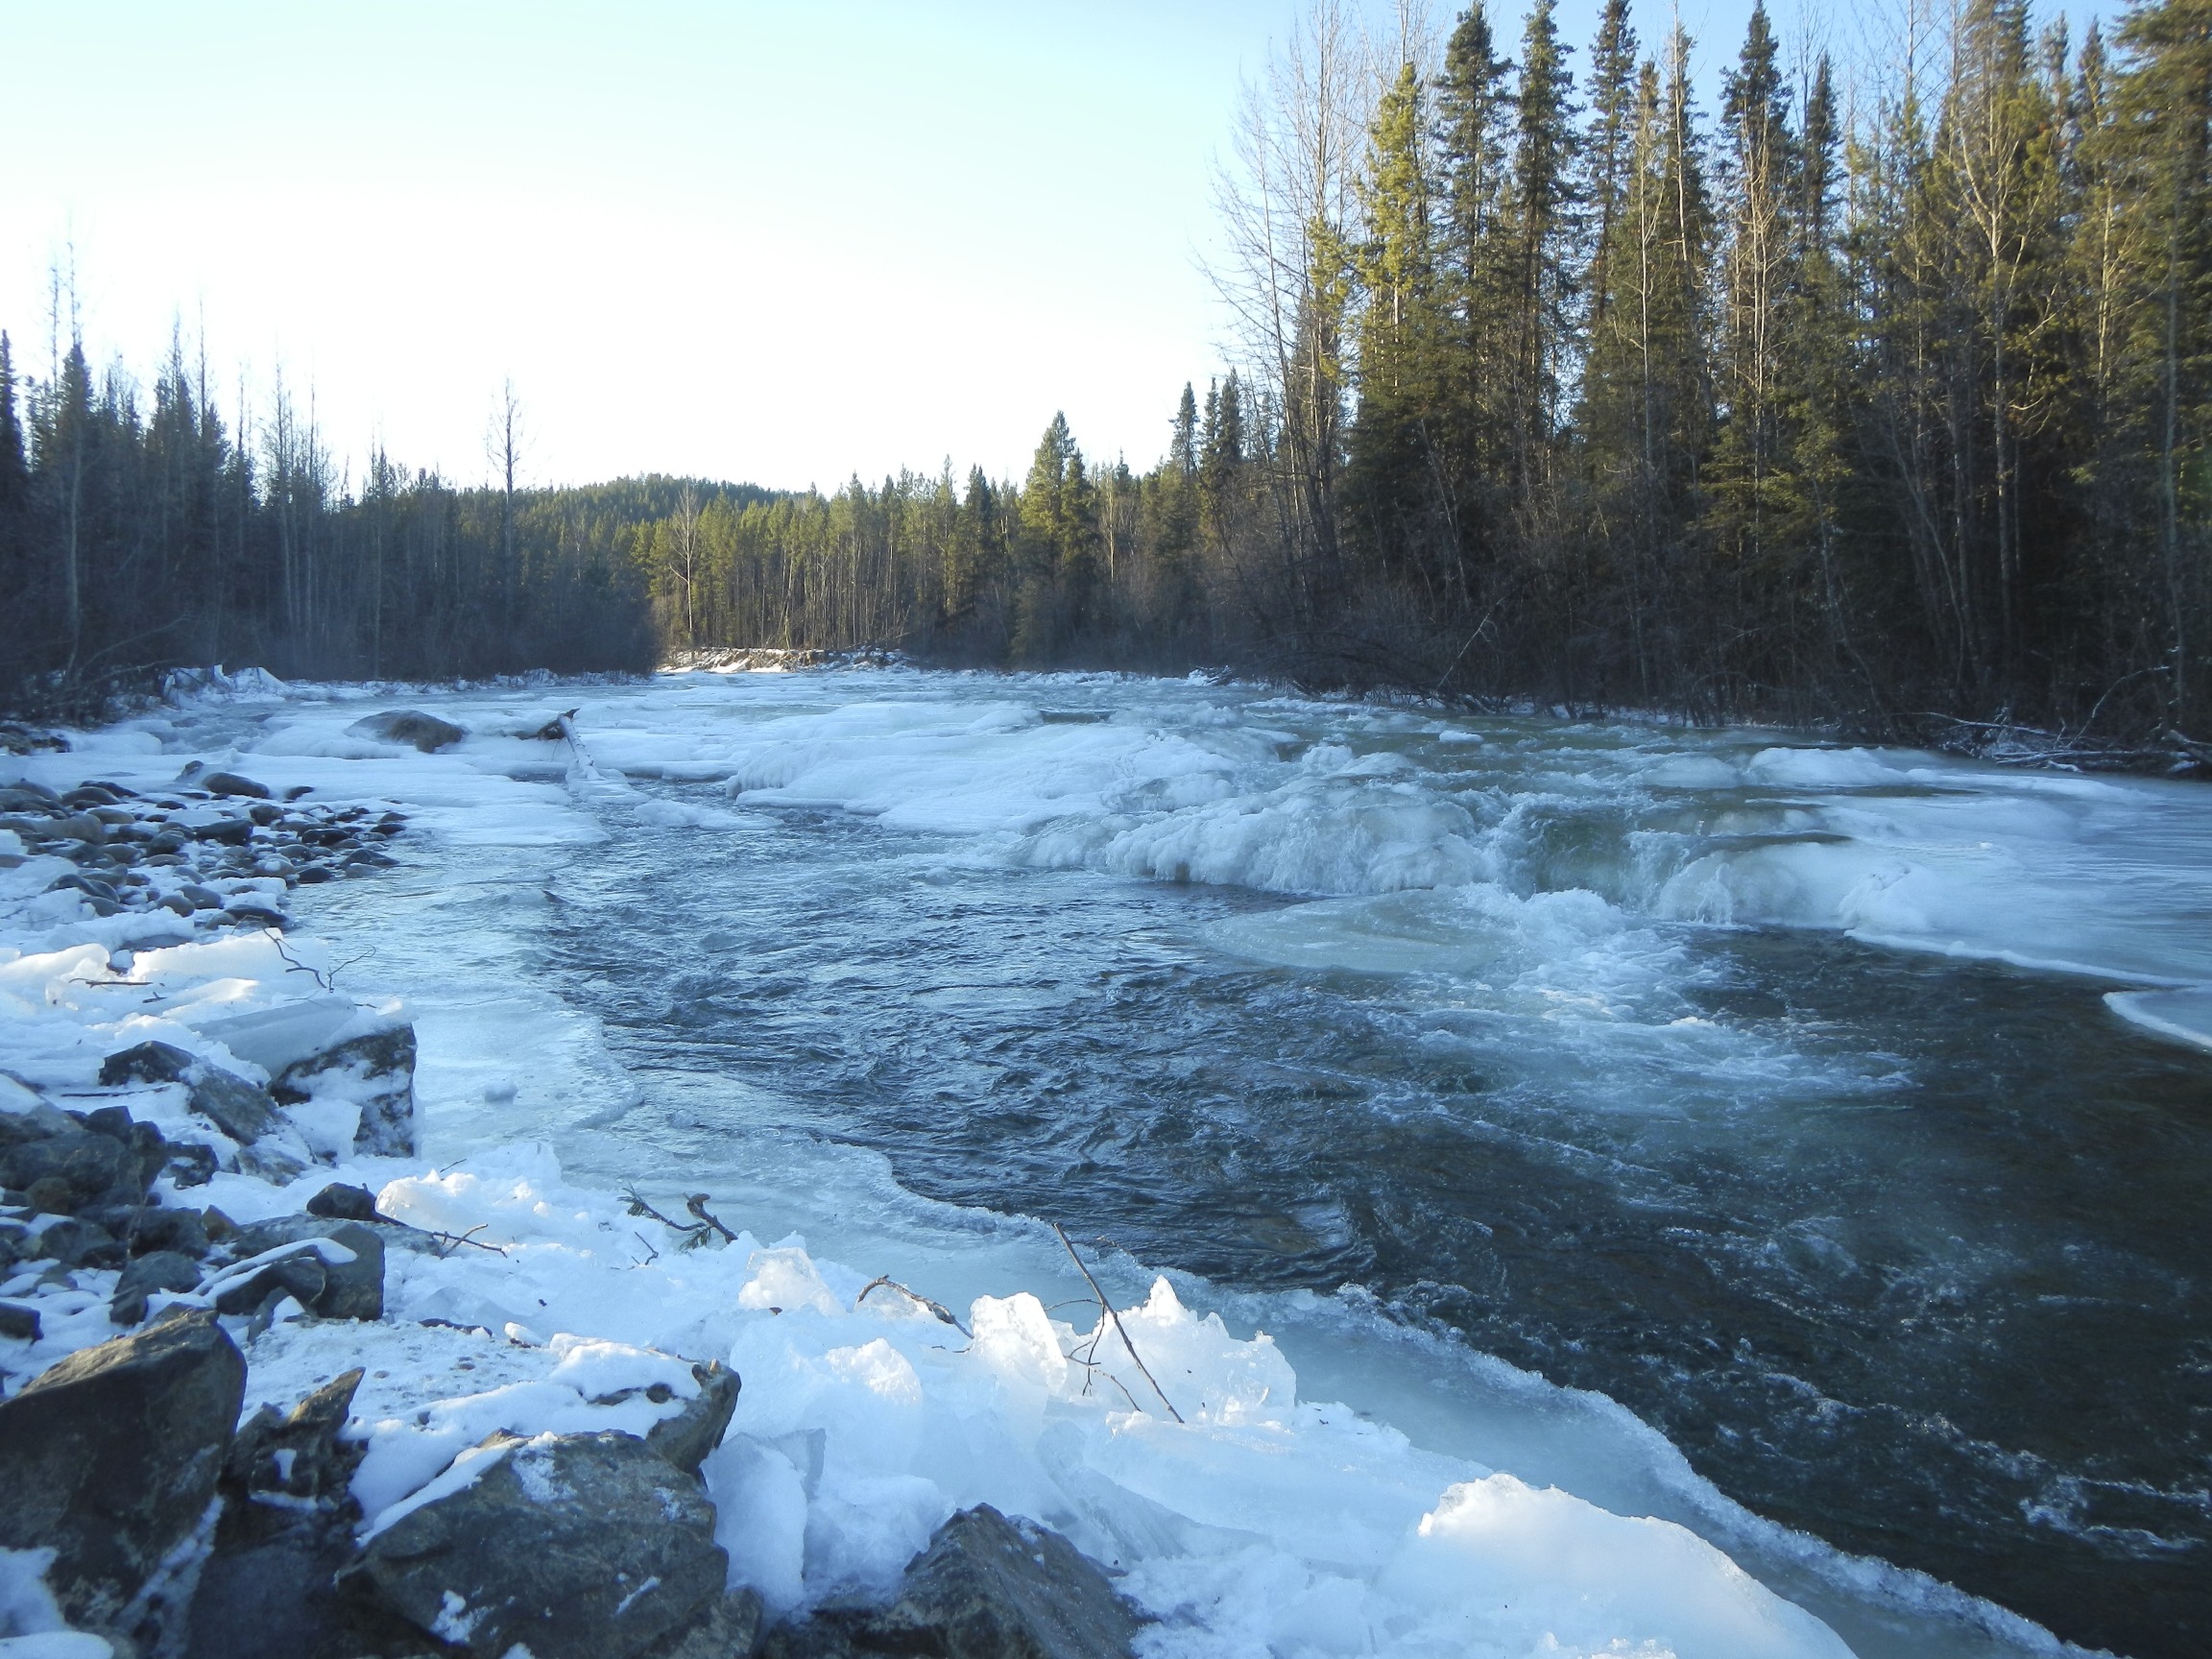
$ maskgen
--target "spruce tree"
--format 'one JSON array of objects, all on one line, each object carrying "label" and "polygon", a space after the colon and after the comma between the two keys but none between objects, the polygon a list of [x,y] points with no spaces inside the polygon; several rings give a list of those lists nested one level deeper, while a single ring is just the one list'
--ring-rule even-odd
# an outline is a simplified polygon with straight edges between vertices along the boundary
[{"label": "spruce tree", "polygon": [[1352,541],[1379,565],[1407,561],[1425,576],[1457,574],[1458,559],[1448,502],[1439,499],[1450,471],[1438,404],[1445,332],[1434,257],[1433,196],[1424,83],[1413,64],[1406,61],[1382,96],[1369,129],[1367,153],[1357,189],[1363,223],[1355,264],[1362,301],[1358,326],[1358,413],[1349,436],[1345,502]]},{"label": "spruce tree", "polygon": [[1593,45],[1588,87],[1590,130],[1583,148],[1584,179],[1582,189],[1588,219],[1590,245],[1589,269],[1583,284],[1590,328],[1601,327],[1610,288],[1609,262],[1631,158],[1636,109],[1637,37],[1629,22],[1627,0],[1606,0],[1597,37]]},{"label": "spruce tree", "polygon": [[1504,227],[1513,104],[1506,84],[1511,65],[1496,55],[1495,38],[1483,0],[1473,0],[1453,28],[1436,85],[1442,204],[1437,240],[1439,282],[1453,335],[1446,356],[1454,366],[1441,395],[1442,418],[1454,457],[1455,509],[1463,559],[1494,559],[1502,547],[1512,476],[1507,393],[1513,261]]},{"label": "spruce tree", "polygon": [[5,331],[0,331],[0,513],[19,510],[28,496],[29,475],[23,431],[19,421],[11,341]]},{"label": "spruce tree", "polygon": [[[1737,65],[1724,79],[1721,150],[1726,228],[1720,273],[1716,397],[1724,411],[1707,478],[1712,497],[1712,541],[1720,579],[1732,588],[1730,612],[1752,631],[1772,641],[1794,577],[1789,566],[1791,509],[1799,503],[1783,474],[1783,352],[1799,251],[1795,225],[1797,157],[1775,38],[1762,0],[1756,0]],[[1771,664],[1756,664],[1753,671],[1773,674]]]},{"label": "spruce tree", "polygon": [[1562,415],[1563,377],[1573,345],[1570,310],[1576,281],[1572,260],[1576,201],[1573,83],[1554,20],[1554,0],[1536,0],[1527,19],[1514,107],[1514,144],[1504,204],[1504,229],[1511,251],[1509,402],[1517,487],[1523,512],[1530,511],[1550,472],[1551,454]]}]

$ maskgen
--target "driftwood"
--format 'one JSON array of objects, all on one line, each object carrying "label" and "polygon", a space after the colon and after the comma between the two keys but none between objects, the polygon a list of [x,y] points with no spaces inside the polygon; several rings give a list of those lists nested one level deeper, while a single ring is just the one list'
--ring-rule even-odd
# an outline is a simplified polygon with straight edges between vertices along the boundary
[{"label": "driftwood", "polygon": [[855,1298],[855,1309],[873,1290],[884,1288],[900,1293],[926,1310],[942,1322],[951,1326],[973,1341],[973,1334],[946,1306],[914,1290],[885,1275],[879,1275],[861,1290]]},{"label": "driftwood", "polygon": [[1094,1370],[1096,1342],[1102,1338],[1105,1323],[1110,1320],[1123,1346],[1172,1419],[1180,1425],[1185,1422],[1140,1356],[1111,1302],[1058,1223],[1052,1222],[1051,1227],[1094,1294],[1101,1311],[1101,1321],[1094,1337],[1091,1358],[1077,1361]]}]

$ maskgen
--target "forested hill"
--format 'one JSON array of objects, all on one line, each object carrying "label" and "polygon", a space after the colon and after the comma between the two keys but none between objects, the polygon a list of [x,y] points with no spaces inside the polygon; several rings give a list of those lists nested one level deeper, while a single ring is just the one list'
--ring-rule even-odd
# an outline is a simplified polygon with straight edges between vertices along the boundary
[{"label": "forested hill", "polygon": [[280,398],[242,448],[176,353],[148,399],[70,349],[0,430],[0,536],[12,676],[220,658],[297,672],[423,676],[641,664],[683,645],[899,645],[935,660],[1016,665],[1238,666],[1304,682],[1838,721],[1870,732],[1931,731],[1943,720],[2028,721],[2123,748],[2212,730],[2212,0],[2140,3],[2110,37],[2035,25],[2018,0],[1964,0],[1944,32],[1844,66],[1787,45],[1757,11],[1712,109],[1698,105],[1681,27],[1646,41],[1623,0],[1576,53],[1541,0],[1518,24],[1470,7],[1438,43],[1355,44],[1347,30],[1319,28],[1257,88],[1235,144],[1218,278],[1241,324],[1240,359],[1164,421],[1166,455],[1142,471],[1087,456],[1055,416],[1023,479],[907,475],[821,497],[657,479],[581,491],[458,490],[378,460],[350,491]]}]

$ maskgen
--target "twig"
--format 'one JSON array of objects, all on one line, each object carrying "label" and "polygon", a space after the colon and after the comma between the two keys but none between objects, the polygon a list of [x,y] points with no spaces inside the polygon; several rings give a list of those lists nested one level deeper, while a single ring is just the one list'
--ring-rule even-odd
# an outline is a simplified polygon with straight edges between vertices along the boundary
[{"label": "twig", "polygon": [[295,957],[287,948],[282,934],[275,927],[265,926],[260,930],[275,946],[280,957],[287,965],[287,972],[306,973],[325,993],[334,993],[337,975],[349,968],[368,959],[375,953],[373,950],[366,950],[343,961],[328,970],[319,970]]},{"label": "twig", "polygon": [[882,1287],[897,1291],[923,1307],[941,1321],[950,1325],[973,1341],[973,1334],[948,1308],[936,1301],[921,1294],[885,1275],[880,1275],[860,1291],[855,1299],[855,1308],[876,1288]]},{"label": "twig", "polygon": [[442,1260],[449,1256],[452,1250],[466,1243],[505,1257],[506,1248],[474,1238],[474,1234],[484,1230],[490,1223],[481,1223],[461,1235],[436,1230],[427,1230],[433,1238],[443,1241],[446,1247],[436,1252]]},{"label": "twig", "polygon": [[643,1262],[637,1263],[633,1265],[647,1265],[658,1260],[659,1252],[642,1234],[634,1230],[634,1236],[647,1248],[649,1255]]},{"label": "twig", "polygon": [[679,1236],[679,1249],[686,1251],[701,1247],[711,1235],[714,1224],[704,1218],[696,1224],[679,1223],[666,1216],[648,1203],[634,1187],[624,1190],[624,1195],[629,1205],[629,1215],[651,1217]]},{"label": "twig", "polygon": [[705,1208],[709,1193],[693,1193],[686,1198],[686,1210],[702,1223],[719,1233],[726,1241],[733,1243],[737,1241],[737,1236]]},{"label": "twig", "polygon": [[1136,1350],[1117,1311],[1059,1224],[1053,1221],[1050,1226],[1097,1297],[1104,1315],[1111,1319],[1124,1347],[1175,1422],[1181,1425],[1185,1421],[1173,1406]]}]

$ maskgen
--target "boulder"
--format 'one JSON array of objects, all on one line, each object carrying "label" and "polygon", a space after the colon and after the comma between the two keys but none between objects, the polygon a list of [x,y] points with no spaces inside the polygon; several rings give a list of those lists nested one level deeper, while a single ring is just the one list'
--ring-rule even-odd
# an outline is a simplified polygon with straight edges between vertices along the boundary
[{"label": "boulder", "polygon": [[0,1336],[20,1340],[36,1341],[42,1336],[42,1326],[39,1313],[36,1308],[20,1303],[0,1301]]},{"label": "boulder", "polygon": [[311,1197],[305,1207],[307,1214],[327,1218],[369,1222],[380,1219],[376,1207],[376,1196],[366,1188],[343,1183],[331,1183]]},{"label": "boulder", "polygon": [[224,1479],[228,1493],[241,1501],[257,1494],[281,1494],[287,1499],[341,1506],[350,1502],[348,1485],[366,1450],[366,1444],[341,1441],[337,1436],[346,1424],[364,1371],[354,1367],[310,1394],[284,1415],[265,1405],[238,1428],[227,1458]]},{"label": "boulder", "polygon": [[683,1626],[653,1652],[652,1659],[752,1659],[759,1645],[765,1614],[759,1594],[749,1587],[732,1591],[709,1600]]},{"label": "boulder", "polygon": [[285,1067],[276,1076],[270,1092],[276,1100],[290,1104],[333,1092],[360,1105],[361,1114],[353,1143],[356,1153],[382,1156],[412,1156],[417,1146],[413,1080],[418,1049],[414,1026],[403,1024],[346,1040]]},{"label": "boulder", "polygon": [[210,1311],[197,1310],[67,1357],[0,1405],[0,1548],[57,1551],[47,1580],[63,1614],[76,1624],[110,1624],[169,1554],[200,1527],[210,1506],[243,1398],[246,1361]]},{"label": "boulder", "polygon": [[[141,1159],[128,1143],[86,1129],[64,1115],[57,1113],[39,1116],[41,1125],[51,1127],[51,1133],[0,1144],[0,1187],[25,1191],[36,1207],[54,1214],[69,1214],[104,1199],[133,1203],[145,1190]],[[6,1115],[8,1119],[32,1118],[31,1113]]]},{"label": "boulder", "polygon": [[130,1238],[130,1247],[137,1253],[172,1252],[197,1260],[205,1256],[210,1244],[201,1212],[181,1207],[148,1206],[135,1214],[136,1228]]},{"label": "boulder", "polygon": [[276,1117],[276,1105],[268,1091],[230,1072],[202,1062],[188,1079],[190,1090],[189,1106],[241,1144],[251,1144],[269,1128]]},{"label": "boulder", "polygon": [[502,1656],[519,1643],[537,1659],[621,1659],[652,1652],[723,1590],[727,1558],[712,1538],[714,1512],[698,1484],[633,1435],[599,1433],[521,1439],[495,1434],[475,1451],[479,1478],[401,1516],[368,1541],[362,1561],[347,1576],[366,1582],[383,1603],[421,1628],[472,1655]]},{"label": "boulder", "polygon": [[348,734],[365,737],[374,741],[409,744],[425,753],[432,753],[461,741],[468,734],[463,728],[435,716],[417,710],[388,710],[357,720],[347,728]]},{"label": "boulder", "polygon": [[309,1395],[285,1415],[265,1405],[239,1428],[221,1482],[227,1505],[212,1554],[200,1575],[192,1604],[186,1659],[359,1659],[363,1655],[420,1651],[425,1644],[403,1622],[338,1593],[335,1575],[359,1557],[352,1528],[360,1514],[347,1485],[366,1448],[338,1438],[363,1373],[356,1368]]},{"label": "boulder", "polygon": [[254,1311],[271,1293],[280,1290],[297,1297],[308,1311],[323,1318],[349,1318],[373,1321],[383,1317],[385,1244],[376,1230],[357,1222],[297,1214],[240,1228],[228,1246],[234,1262],[212,1281],[218,1310],[228,1314]]},{"label": "boulder", "polygon": [[109,1319],[116,1325],[134,1326],[146,1318],[151,1294],[156,1291],[189,1292],[198,1286],[202,1276],[198,1262],[191,1257],[176,1251],[154,1251],[134,1259],[122,1270],[110,1302]]},{"label": "boulder", "polygon": [[202,776],[197,781],[197,786],[211,795],[219,797],[240,797],[265,801],[271,798],[271,789],[257,781],[228,771],[214,771]]},{"label": "boulder", "polygon": [[106,1057],[99,1075],[102,1085],[114,1088],[129,1083],[183,1083],[189,1088],[189,1106],[242,1144],[250,1143],[265,1132],[275,1118],[276,1104],[266,1090],[174,1046],[158,1042],[146,1042]]},{"label": "boulder", "polygon": [[1059,1534],[1026,1520],[1010,1520],[987,1504],[955,1514],[936,1530],[928,1547],[909,1564],[899,1597],[889,1607],[876,1610],[828,1609],[803,1623],[780,1627],[768,1642],[770,1659],[835,1659],[863,1654],[930,1655],[937,1659],[1127,1659],[1142,1621],[1116,1592],[1102,1570]]},{"label": "boulder", "polygon": [[363,1655],[420,1651],[429,1644],[391,1640],[407,1628],[386,1614],[382,1623],[399,1627],[379,1640],[361,1628],[360,1611],[337,1590],[337,1575],[358,1557],[349,1527],[342,1521],[312,1515],[295,1519],[270,1535],[217,1547],[199,1574],[190,1609],[184,1659],[362,1659]]},{"label": "boulder", "polygon": [[692,1365],[692,1375],[701,1386],[698,1395],[685,1403],[680,1415],[658,1422],[649,1431],[646,1443],[673,1465],[696,1476],[705,1457],[721,1444],[737,1405],[741,1382],[737,1374],[717,1361]]},{"label": "boulder", "polygon": [[78,1216],[59,1216],[43,1224],[27,1238],[24,1253],[29,1259],[51,1261],[65,1268],[87,1266],[98,1268],[120,1268],[128,1256],[124,1245],[98,1223]]}]

